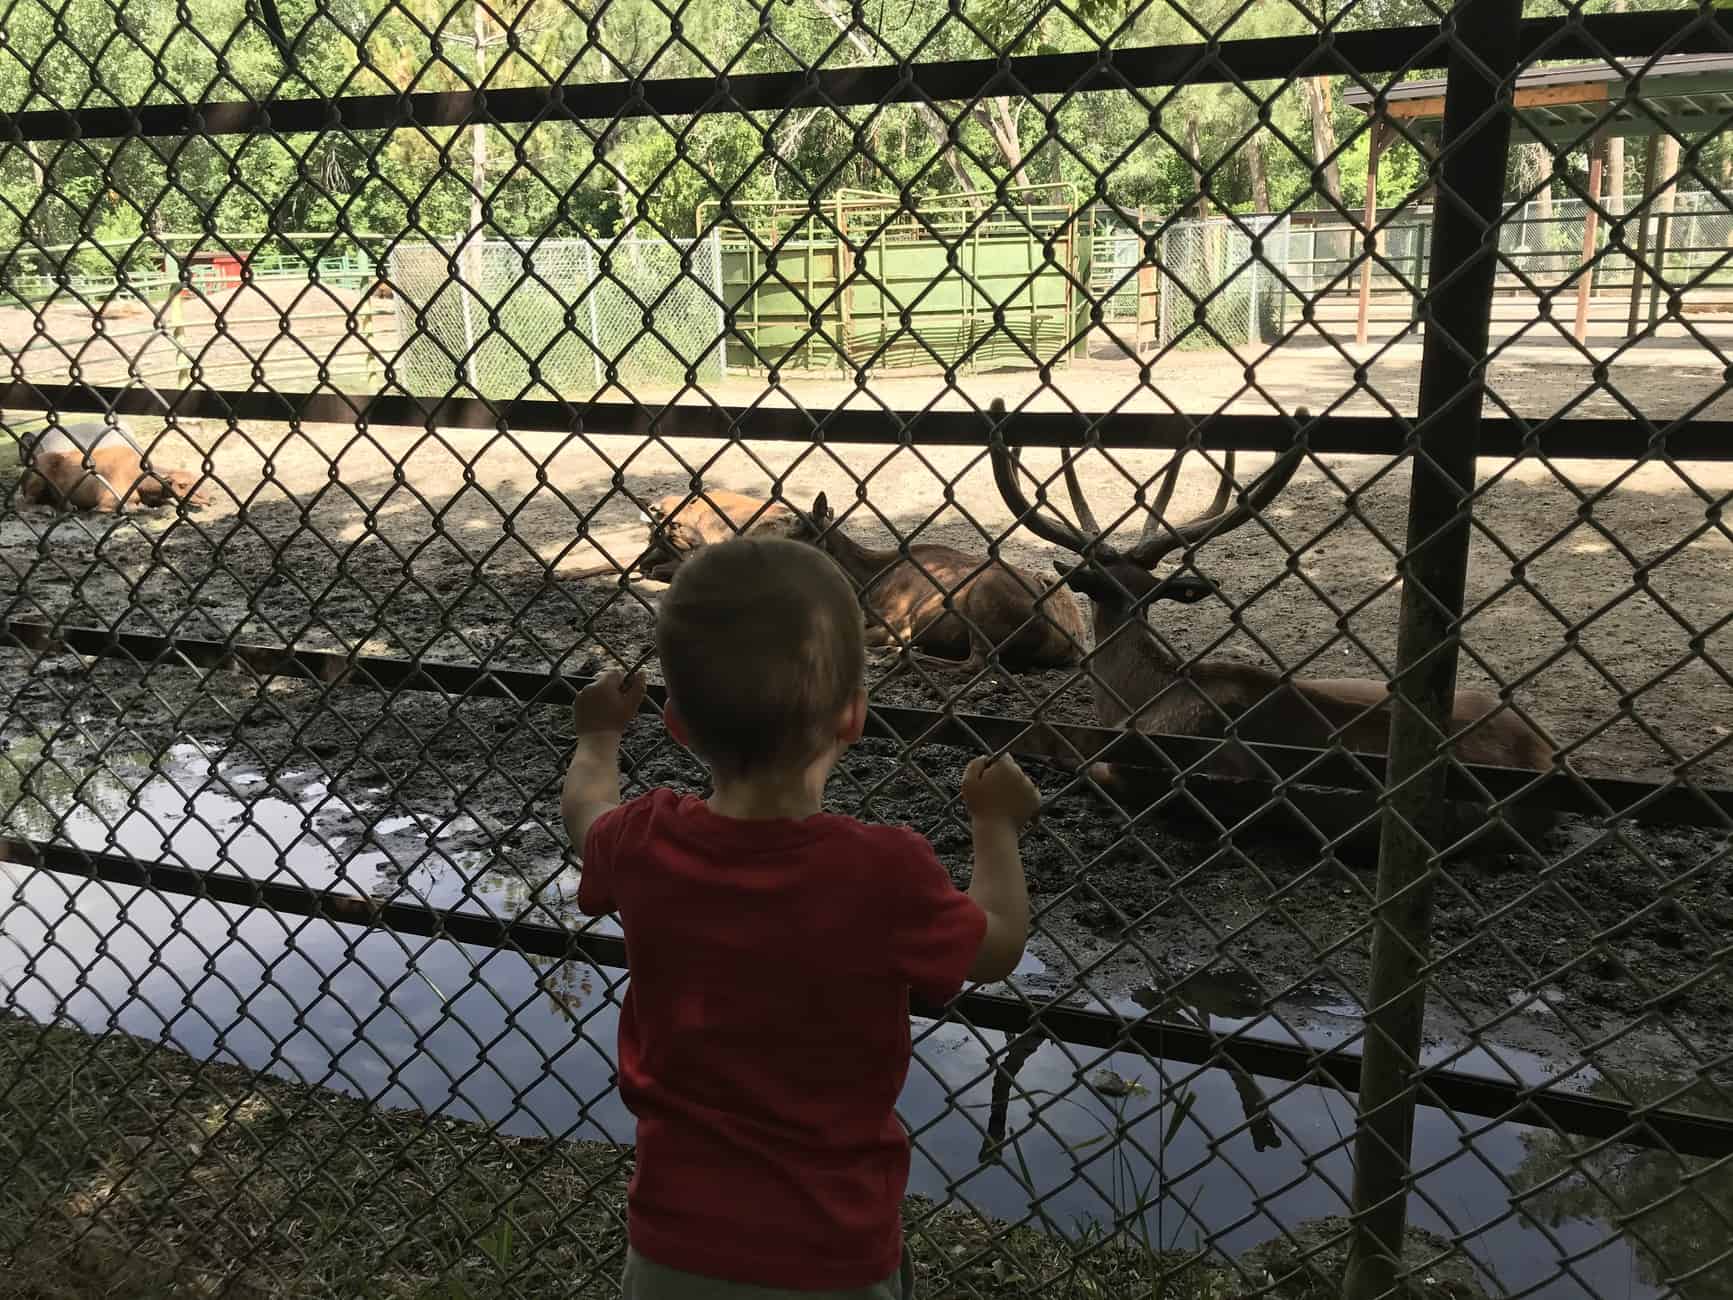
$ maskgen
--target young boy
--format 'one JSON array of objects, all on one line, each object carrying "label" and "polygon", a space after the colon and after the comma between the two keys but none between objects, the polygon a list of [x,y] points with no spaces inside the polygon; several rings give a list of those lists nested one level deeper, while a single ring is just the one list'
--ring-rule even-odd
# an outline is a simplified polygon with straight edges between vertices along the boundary
[{"label": "young boy", "polygon": [[657,634],[669,733],[707,762],[714,790],[707,800],[661,788],[620,805],[618,742],[643,697],[643,678],[610,673],[582,692],[575,707],[577,748],[565,781],[561,812],[584,865],[578,903],[585,914],[619,913],[631,970],[619,1023],[618,1077],[622,1098],[637,1118],[637,1164],[630,1186],[624,1300],[767,1300],[789,1294],[901,1300],[914,1294],[899,1216],[910,1164],[908,1138],[893,1110],[912,1058],[907,1000],[911,989],[935,1004],[951,1000],[966,979],[993,981],[1011,973],[1027,941],[1028,902],[1017,836],[1040,802],[1034,787],[1009,756],[968,766],[961,790],[972,819],[975,870],[967,894],[956,890],[926,839],[907,827],[872,826],[821,810],[825,781],[844,751],[862,735],[865,715],[863,615],[846,578],[820,550],[791,540],[743,538],[700,550],[683,564],[660,606]]}]

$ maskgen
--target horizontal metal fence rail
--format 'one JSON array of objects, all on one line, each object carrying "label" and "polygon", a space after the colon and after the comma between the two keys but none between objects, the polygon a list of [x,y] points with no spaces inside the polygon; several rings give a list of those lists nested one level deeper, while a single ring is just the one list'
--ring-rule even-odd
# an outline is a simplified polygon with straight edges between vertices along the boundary
[{"label": "horizontal metal fence rail", "polygon": [[[12,620],[5,625],[0,644],[43,653],[62,651],[155,666],[239,671],[261,676],[287,676],[331,686],[371,687],[383,691],[428,691],[459,698],[495,698],[540,705],[569,704],[595,677],[478,664],[433,662],[282,646],[266,646]],[[875,704],[870,705],[868,734],[909,744],[988,745],[1022,756],[1051,759],[1050,735],[1089,759],[1172,773],[1206,761],[1217,752],[1219,741],[1159,733],[1133,732],[1049,721]],[[1451,764],[1446,790],[1453,799],[1483,801],[1488,796],[1520,806],[1644,824],[1733,828],[1733,791],[1667,782],[1586,776],[1566,771],[1547,773],[1456,762]],[[1230,779],[1189,772],[1182,780],[1205,801],[1225,793],[1228,804],[1254,810],[1278,792],[1301,810],[1320,796],[1287,783],[1379,791],[1387,766],[1384,755],[1241,741],[1243,747],[1285,780]],[[666,688],[649,684],[641,712],[659,715]]]},{"label": "horizontal metal fence rail", "polygon": [[[364,423],[388,427],[439,427],[640,437],[983,447],[995,425],[984,411],[732,406],[714,403],[653,406],[634,403],[346,395],[316,392],[171,390],[147,392],[123,386],[37,385],[17,381],[0,384],[0,409],[104,413],[179,419],[294,421],[302,423]],[[1498,460],[1526,456],[1628,461],[1661,454],[1675,460],[1722,462],[1733,460],[1733,420],[1684,418],[1653,420],[1653,433],[1631,419],[1567,417],[1539,419],[1487,418],[1480,455]],[[1293,445],[1296,422],[1280,414],[1087,413],[1032,410],[1010,412],[1000,425],[1009,441],[1037,448],[1088,445],[1117,449],[1180,448],[1202,433],[1217,451],[1281,451]],[[1315,454],[1402,455],[1419,422],[1396,416],[1315,415],[1299,427],[1306,449]]]}]

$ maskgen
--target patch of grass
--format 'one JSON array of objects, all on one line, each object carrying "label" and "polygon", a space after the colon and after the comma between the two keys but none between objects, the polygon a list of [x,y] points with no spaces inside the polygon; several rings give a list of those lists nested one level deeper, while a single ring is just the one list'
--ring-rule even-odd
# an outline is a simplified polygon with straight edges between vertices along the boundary
[{"label": "patch of grass", "polygon": [[[507,1295],[613,1298],[623,1260],[625,1187],[633,1161],[629,1147],[504,1137],[480,1126],[417,1113],[381,1111],[342,1095],[192,1058],[116,1031],[100,1036],[0,1015],[0,1225],[0,1297],[4,1300],[137,1300],[192,1296],[474,1300]],[[1241,1274],[1219,1262],[1147,1251],[1124,1237],[1093,1231],[1068,1239],[911,1198],[904,1207],[923,1300],[1035,1295],[1062,1300],[1230,1300],[1249,1291]],[[1322,1300],[1333,1288],[1301,1264],[1271,1295],[1281,1300]],[[1427,1288],[1428,1300],[1475,1293]]]}]

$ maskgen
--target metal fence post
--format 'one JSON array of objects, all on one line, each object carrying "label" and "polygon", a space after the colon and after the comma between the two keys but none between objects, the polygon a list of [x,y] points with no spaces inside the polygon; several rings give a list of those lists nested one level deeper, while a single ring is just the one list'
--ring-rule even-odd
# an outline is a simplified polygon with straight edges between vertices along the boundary
[{"label": "metal fence post", "polygon": [[1402,1258],[1416,1093],[1411,1080],[1419,1058],[1427,995],[1420,973],[1428,957],[1433,849],[1445,829],[1445,763],[1437,756],[1438,738],[1447,731],[1457,674],[1457,624],[1463,606],[1470,535],[1470,508],[1484,399],[1485,359],[1496,268],[1495,245],[1511,126],[1510,84],[1518,59],[1519,0],[1458,0],[1447,23],[1454,36],[1450,52],[1430,279],[1433,295],[1424,345],[1405,554],[1386,799],[1382,818],[1366,1040],[1356,1135],[1353,1242],[1344,1288],[1345,1300],[1369,1300],[1390,1294]]},{"label": "metal fence post", "polygon": [[719,226],[710,231],[709,244],[711,259],[711,279],[717,302],[718,337],[717,342],[718,380],[727,379],[727,343],[729,328],[729,313],[723,296],[724,290],[722,270],[723,258]]}]

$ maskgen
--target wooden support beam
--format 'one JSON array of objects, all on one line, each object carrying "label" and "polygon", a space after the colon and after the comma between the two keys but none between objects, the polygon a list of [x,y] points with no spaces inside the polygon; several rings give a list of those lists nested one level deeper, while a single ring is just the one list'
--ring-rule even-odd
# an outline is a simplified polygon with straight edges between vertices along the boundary
[{"label": "wooden support beam", "polygon": [[[1532,87],[1518,90],[1513,98],[1516,110],[1605,103],[1609,98],[1609,84],[1604,82],[1567,85]],[[1442,116],[1444,109],[1444,96],[1438,95],[1389,102],[1383,114],[1392,119],[1436,118]]]},{"label": "wooden support beam", "polygon": [[1648,246],[1648,233],[1651,216],[1651,205],[1657,192],[1656,180],[1659,136],[1653,135],[1648,138],[1644,161],[1636,255],[1633,259],[1631,287],[1626,337],[1634,337],[1638,334],[1641,312],[1644,270],[1643,266]]},{"label": "wooden support beam", "polygon": [[1364,346],[1368,340],[1369,310],[1373,264],[1372,251],[1376,243],[1374,231],[1377,215],[1377,180],[1381,155],[1392,137],[1393,129],[1389,121],[1381,116],[1374,119],[1369,147],[1362,229],[1368,242],[1361,265],[1356,326],[1356,343]]},{"label": "wooden support beam", "polygon": [[1593,264],[1598,228],[1598,209],[1602,194],[1606,148],[1606,138],[1598,132],[1590,144],[1589,169],[1589,202],[1585,218],[1581,268],[1582,272],[1578,285],[1574,336],[1577,342],[1584,343],[1586,339],[1589,305],[1593,280]]}]

